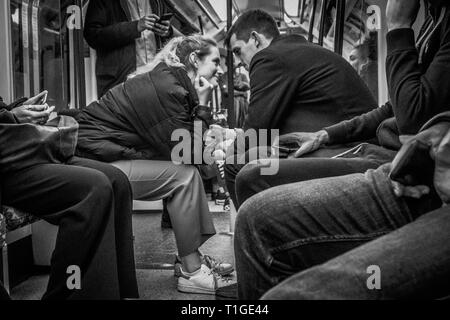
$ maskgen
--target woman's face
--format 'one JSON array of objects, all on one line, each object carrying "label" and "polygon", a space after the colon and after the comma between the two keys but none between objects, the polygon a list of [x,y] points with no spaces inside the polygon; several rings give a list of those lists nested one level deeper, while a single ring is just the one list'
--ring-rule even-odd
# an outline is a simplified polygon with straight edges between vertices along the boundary
[{"label": "woman's face", "polygon": [[198,71],[197,69],[198,76],[203,77],[210,82],[213,86],[218,86],[218,77],[224,72],[220,66],[220,56],[219,49],[213,46],[210,53],[202,59],[199,59],[198,64]]}]

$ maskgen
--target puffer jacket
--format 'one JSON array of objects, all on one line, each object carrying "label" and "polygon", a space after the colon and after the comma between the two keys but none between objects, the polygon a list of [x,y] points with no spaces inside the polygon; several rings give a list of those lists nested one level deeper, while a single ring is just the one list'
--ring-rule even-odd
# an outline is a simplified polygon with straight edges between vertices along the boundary
[{"label": "puffer jacket", "polygon": [[[209,108],[199,105],[196,91],[184,68],[168,67],[165,63],[161,63],[152,71],[135,77],[111,89],[98,101],[94,102],[85,108],[76,118],[80,125],[77,152],[78,156],[106,162],[135,159],[170,160],[172,148],[179,143],[171,141],[172,133],[178,129],[186,129],[194,136],[194,121],[198,121],[202,128],[202,135],[208,128],[212,121],[212,116]],[[194,150],[199,153],[203,150]]]}]

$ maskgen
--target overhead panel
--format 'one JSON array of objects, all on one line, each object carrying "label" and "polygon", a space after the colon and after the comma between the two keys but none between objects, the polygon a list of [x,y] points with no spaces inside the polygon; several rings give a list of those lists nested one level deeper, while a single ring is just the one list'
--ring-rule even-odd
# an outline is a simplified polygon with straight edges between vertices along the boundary
[{"label": "overhead panel", "polygon": [[191,0],[187,1],[183,0],[168,0],[167,3],[176,16],[177,20],[180,20],[180,25],[175,27],[180,28],[180,31],[186,34],[203,31],[203,33],[207,34],[219,29],[223,23],[209,2],[205,0]]},{"label": "overhead panel", "polygon": [[238,7],[240,12],[252,9],[261,9],[269,13],[278,21],[284,21],[284,0],[235,0],[235,2]]}]

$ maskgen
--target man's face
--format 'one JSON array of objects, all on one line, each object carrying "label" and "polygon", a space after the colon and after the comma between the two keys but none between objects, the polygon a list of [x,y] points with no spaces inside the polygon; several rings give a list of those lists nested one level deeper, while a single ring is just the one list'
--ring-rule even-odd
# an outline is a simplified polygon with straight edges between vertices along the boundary
[{"label": "man's face", "polygon": [[230,45],[234,54],[239,60],[243,62],[245,68],[248,70],[251,62],[256,53],[260,51],[257,47],[254,39],[250,38],[248,42],[242,40],[238,40],[234,33],[230,40]]}]

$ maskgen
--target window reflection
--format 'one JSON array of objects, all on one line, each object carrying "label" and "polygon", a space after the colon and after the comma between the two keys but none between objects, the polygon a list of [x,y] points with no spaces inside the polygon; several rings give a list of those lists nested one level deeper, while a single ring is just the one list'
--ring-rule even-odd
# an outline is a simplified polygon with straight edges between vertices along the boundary
[{"label": "window reflection", "polygon": [[49,91],[48,104],[56,106],[58,111],[67,107],[68,96],[67,91],[68,84],[67,77],[67,60],[65,56],[67,49],[65,31],[62,21],[61,9],[59,0],[11,0],[11,27],[13,47],[13,66],[14,94],[15,98],[34,95],[45,89]]}]

